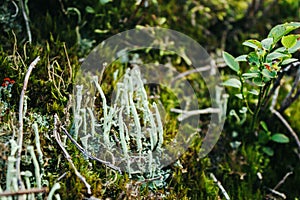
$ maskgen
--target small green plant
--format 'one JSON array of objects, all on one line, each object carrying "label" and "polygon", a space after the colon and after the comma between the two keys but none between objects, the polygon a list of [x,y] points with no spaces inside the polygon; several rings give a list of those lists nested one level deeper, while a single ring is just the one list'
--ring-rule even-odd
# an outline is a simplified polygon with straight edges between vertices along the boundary
[{"label": "small green plant", "polygon": [[[255,50],[247,54],[239,56],[235,58],[230,54],[226,52],[223,52],[223,57],[227,65],[234,71],[235,71],[238,78],[231,78],[225,81],[222,85],[237,88],[239,92],[234,95],[242,100],[249,113],[253,115],[251,125],[251,129],[252,131],[258,128],[259,115],[263,107],[267,105],[269,101],[269,95],[271,86],[285,67],[290,64],[297,61],[297,59],[292,57],[293,54],[300,49],[300,34],[289,34],[294,30],[300,28],[300,22],[292,22],[290,23],[281,24],[276,26],[269,32],[268,37],[260,41],[253,39],[247,40],[242,44]],[[250,68],[244,72],[241,67],[241,63],[245,63]]]},{"label": "small green plant", "polygon": [[262,151],[269,156],[273,156],[274,154],[274,152],[272,148],[268,146],[267,145],[268,142],[271,141],[279,143],[289,143],[289,138],[283,134],[281,133],[276,133],[272,134],[269,130],[266,123],[263,121],[261,121],[260,124],[262,128],[263,129],[259,131],[258,137],[258,141],[261,145],[262,147]]}]

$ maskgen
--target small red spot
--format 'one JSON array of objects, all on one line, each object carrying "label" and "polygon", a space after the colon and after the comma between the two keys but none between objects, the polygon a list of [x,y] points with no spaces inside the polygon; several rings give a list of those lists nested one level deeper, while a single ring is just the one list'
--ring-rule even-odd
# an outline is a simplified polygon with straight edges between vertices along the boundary
[{"label": "small red spot", "polygon": [[271,69],[270,65],[265,63],[264,65],[266,68],[267,69],[270,71],[271,71]]}]

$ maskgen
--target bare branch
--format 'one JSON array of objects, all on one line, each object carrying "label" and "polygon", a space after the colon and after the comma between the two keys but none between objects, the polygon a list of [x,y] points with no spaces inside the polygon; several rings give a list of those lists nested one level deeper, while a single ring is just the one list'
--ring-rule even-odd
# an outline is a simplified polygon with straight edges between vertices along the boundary
[{"label": "bare branch", "polygon": [[40,59],[39,55],[34,61],[30,64],[24,79],[23,88],[20,96],[19,109],[19,126],[18,145],[17,158],[16,165],[16,169],[17,173],[18,181],[21,186],[22,189],[24,189],[24,185],[21,179],[20,167],[21,159],[22,148],[23,140],[23,118],[25,114],[26,113],[23,113],[24,106],[24,102],[25,94],[29,78],[31,73],[33,69],[36,65]]},{"label": "bare branch", "polygon": [[228,194],[222,185],[220,181],[219,182],[213,173],[210,173],[210,176],[217,185],[221,191],[224,196],[226,200],[230,200],[230,198]]},{"label": "bare branch", "polygon": [[[300,66],[297,71],[296,76],[294,82],[290,91],[285,98],[282,103],[279,110],[280,113],[283,113],[285,109],[286,109],[297,99],[300,94],[300,89],[296,92],[297,89],[300,81]],[[298,65],[300,65],[300,62],[298,62]]]},{"label": "bare branch", "polygon": [[46,193],[50,190],[46,187],[42,188],[33,188],[25,190],[21,190],[10,192],[11,191],[7,191],[0,193],[0,197],[3,196],[11,196],[22,195],[26,194],[39,193]]},{"label": "bare branch", "polygon": [[282,179],[273,189],[273,190],[277,190],[286,180],[288,177],[289,176],[293,174],[292,170],[291,172],[288,172]]},{"label": "bare branch", "polygon": [[191,70],[186,71],[182,73],[181,73],[172,79],[172,83],[173,82],[177,80],[182,78],[191,74],[200,72],[207,71],[213,68],[211,67],[213,66],[208,65],[203,67],[193,69]]},{"label": "bare branch", "polygon": [[65,128],[61,126],[61,128],[67,136],[71,141],[77,148],[80,151],[86,156],[91,159],[94,160],[95,160],[119,172],[120,174],[121,172],[120,168],[113,165],[112,163],[102,160],[91,155],[81,146],[77,143],[75,139],[71,136]]},{"label": "bare branch", "polygon": [[179,121],[183,121],[183,120],[192,116],[203,114],[220,113],[220,109],[218,108],[207,108],[199,110],[186,111],[184,110],[173,108],[172,107],[171,112],[179,113],[178,119]]},{"label": "bare branch", "polygon": [[65,148],[61,141],[61,139],[57,131],[58,123],[58,117],[55,113],[54,120],[54,128],[53,133],[56,140],[58,144],[62,150],[65,157],[67,159],[74,171],[76,176],[83,182],[87,189],[87,193],[90,195],[92,194],[91,189],[91,188],[90,184],[86,181],[85,177],[82,176],[75,166],[71,158],[71,157]]},{"label": "bare branch", "polygon": [[276,195],[282,197],[280,198],[286,199],[286,195],[283,193],[282,193],[270,188],[268,188],[269,191]]},{"label": "bare branch", "polygon": [[[300,153],[300,141],[296,133],[289,124],[279,112],[274,109],[271,109],[271,112],[277,116],[286,127],[292,135],[294,138],[298,147],[298,149]],[[298,156],[299,156],[299,153],[298,154],[297,152]]]}]

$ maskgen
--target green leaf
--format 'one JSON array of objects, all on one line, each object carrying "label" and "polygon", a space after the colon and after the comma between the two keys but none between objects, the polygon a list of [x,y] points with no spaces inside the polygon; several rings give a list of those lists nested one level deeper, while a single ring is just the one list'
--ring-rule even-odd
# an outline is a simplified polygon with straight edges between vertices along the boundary
[{"label": "green leaf", "polygon": [[239,93],[240,94],[236,94],[234,95],[240,99],[243,99],[243,95]]},{"label": "green leaf", "polygon": [[267,69],[263,69],[262,71],[262,75],[267,78],[275,78],[277,74],[275,71],[270,71]]},{"label": "green leaf", "polygon": [[224,86],[228,86],[232,87],[239,88],[241,87],[241,83],[240,80],[233,78],[229,79],[227,81],[223,82],[222,86],[223,85]]},{"label": "green leaf", "polygon": [[247,55],[243,55],[239,56],[236,58],[235,57],[235,61],[240,62],[247,62]]},{"label": "green leaf", "polygon": [[261,131],[263,130],[259,131],[258,136],[258,142],[262,144],[267,144],[270,140],[271,133],[268,131]]},{"label": "green leaf", "polygon": [[268,132],[269,131],[267,126],[265,122],[264,121],[260,121],[260,124],[264,130]]},{"label": "green leaf", "polygon": [[297,35],[286,35],[288,36],[284,36],[281,38],[281,42],[284,47],[288,49],[294,47],[292,46],[296,45],[298,37]]},{"label": "green leaf", "polygon": [[274,152],[272,148],[268,147],[264,147],[263,146],[262,151],[268,155],[269,156],[273,156],[274,154]]},{"label": "green leaf", "polygon": [[92,7],[88,6],[86,6],[85,11],[88,13],[94,14],[95,12],[95,11]]},{"label": "green leaf", "polygon": [[112,0],[99,0],[99,3],[102,5],[104,5],[110,2],[112,2]]},{"label": "green leaf", "polygon": [[239,68],[239,63],[236,61],[235,60],[233,56],[228,53],[224,51],[223,52],[223,58],[226,64],[233,70],[237,72],[239,71],[240,67]]},{"label": "green leaf", "polygon": [[164,17],[159,17],[161,18],[157,18],[157,21],[159,25],[162,25],[168,20]]},{"label": "green leaf", "polygon": [[259,76],[258,78],[254,78],[253,81],[254,84],[260,87],[264,86],[265,84]]},{"label": "green leaf", "polygon": [[258,72],[255,72],[251,73],[244,73],[241,75],[247,79],[259,77],[260,74]]},{"label": "green leaf", "polygon": [[288,50],[289,53],[294,53],[300,49],[300,40],[297,40],[296,44],[292,47],[289,49]]},{"label": "green leaf", "polygon": [[254,65],[258,67],[260,66],[259,58],[257,54],[255,53],[257,52],[250,52],[247,57],[247,61],[252,65]]},{"label": "green leaf", "polygon": [[259,92],[257,90],[253,89],[247,92],[254,95],[259,95]]},{"label": "green leaf", "polygon": [[283,53],[275,52],[271,52],[273,53],[268,54],[266,58],[268,60],[266,61],[271,61],[277,59],[286,58],[284,57],[288,57],[291,56]]},{"label": "green leaf", "polygon": [[287,65],[293,62],[298,61],[299,60],[295,58],[288,58],[290,59],[282,60],[284,61],[280,64],[283,65]]},{"label": "green leaf", "polygon": [[272,134],[271,140],[278,143],[289,143],[289,138],[285,135],[281,133],[277,133],[273,135]]},{"label": "green leaf", "polygon": [[276,49],[275,48],[274,52],[286,53],[286,51],[287,51],[285,47],[280,47]]},{"label": "green leaf", "polygon": [[270,50],[272,46],[273,42],[273,38],[267,38],[261,41],[261,43],[263,48],[267,50]]},{"label": "green leaf", "polygon": [[269,37],[273,38],[273,42],[274,44],[278,42],[283,36],[296,29],[300,27],[300,22],[290,22],[292,23],[287,23],[278,25],[272,28],[268,35],[268,37]]},{"label": "green leaf", "polygon": [[247,46],[255,49],[263,47],[262,46],[262,45],[258,40],[250,39],[252,40],[247,40],[241,44],[245,45],[243,46]]}]

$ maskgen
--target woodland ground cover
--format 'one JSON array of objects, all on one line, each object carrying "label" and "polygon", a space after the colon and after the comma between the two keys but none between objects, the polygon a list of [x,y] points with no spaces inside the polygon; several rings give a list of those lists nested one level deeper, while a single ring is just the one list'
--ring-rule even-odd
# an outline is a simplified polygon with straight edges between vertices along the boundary
[{"label": "woodland ground cover", "polygon": [[[76,1],[62,0],[42,2],[34,0],[26,1],[18,1],[4,0],[0,8],[0,23],[2,27],[0,37],[0,112],[0,193],[0,199],[14,199],[18,193],[23,194],[29,192],[28,199],[103,199],[107,198],[116,199],[227,199],[226,193],[232,199],[298,199],[300,195],[299,191],[300,175],[299,158],[300,150],[297,138],[300,131],[299,98],[299,62],[290,58],[300,58],[296,47],[299,46],[299,28],[296,23],[293,30],[285,27],[277,29],[276,35],[268,32],[276,25],[300,20],[299,2],[290,0],[274,1],[269,0],[237,1],[233,0],[169,1],[118,1],[102,0]],[[196,140],[175,164],[157,172],[162,179],[147,177],[132,177],[126,173],[121,173],[92,158],[88,159],[67,136],[66,132],[72,134],[74,123],[72,104],[75,100],[72,96],[75,78],[83,60],[94,47],[104,40],[120,32],[142,26],[152,26],[172,29],[184,33],[199,42],[208,52],[216,64],[226,87],[226,91],[229,96],[225,124],[220,139],[208,156],[200,159],[198,153],[201,146],[201,140]],[[149,52],[136,51],[127,59],[135,60],[134,53],[138,54],[145,63],[149,61],[170,64],[181,73],[191,69],[186,60],[178,56],[153,50]],[[201,78],[192,74],[187,77],[197,90],[195,92],[202,110],[211,105],[206,85]],[[171,140],[176,133],[177,114],[164,115],[169,121],[164,127],[166,141]],[[165,106],[171,109],[178,105],[176,98],[165,88],[160,88],[158,95]],[[117,68],[122,75],[127,71],[121,61],[116,61],[103,76],[107,82],[113,82],[113,74]],[[205,135],[208,128],[209,116],[205,115],[199,120],[199,135]],[[104,93],[109,94],[114,85],[101,84]],[[104,112],[100,105],[97,109],[101,116]],[[267,56],[281,47],[275,55]],[[83,145],[82,141],[78,141],[78,145]],[[253,79],[254,85],[249,81]],[[22,180],[23,185],[17,180]]]}]

